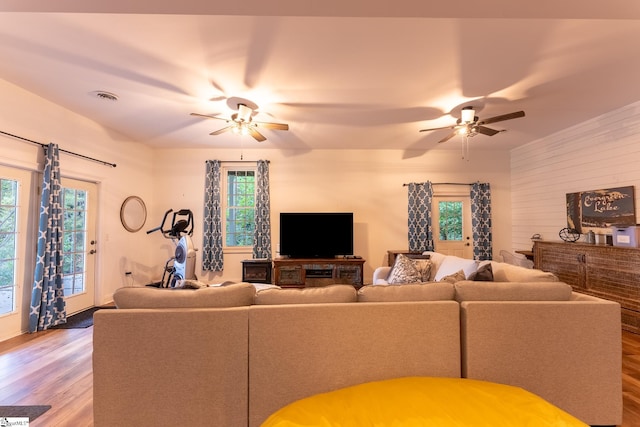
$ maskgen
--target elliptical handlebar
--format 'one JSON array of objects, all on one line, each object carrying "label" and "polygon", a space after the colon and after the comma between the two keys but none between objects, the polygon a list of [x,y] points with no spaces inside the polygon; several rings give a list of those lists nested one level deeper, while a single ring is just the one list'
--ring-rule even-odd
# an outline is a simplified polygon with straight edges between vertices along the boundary
[{"label": "elliptical handlebar", "polygon": [[[165,213],[160,226],[150,229],[145,233],[149,234],[159,230],[165,238],[178,240],[181,236],[186,235],[192,236],[193,232],[193,226],[194,224],[192,211],[188,209],[182,209],[176,212],[172,209],[168,209]],[[165,229],[164,227],[168,217],[171,212],[174,212],[172,217],[170,229]],[[185,217],[187,219],[181,218],[178,217]]]},{"label": "elliptical handlebar", "polygon": [[165,212],[165,213],[162,221],[160,225],[160,226],[154,228],[147,231],[146,233],[148,234],[152,233],[156,231],[161,231],[164,236],[165,232],[163,228],[167,218],[170,213],[173,212],[173,209],[170,209]]}]

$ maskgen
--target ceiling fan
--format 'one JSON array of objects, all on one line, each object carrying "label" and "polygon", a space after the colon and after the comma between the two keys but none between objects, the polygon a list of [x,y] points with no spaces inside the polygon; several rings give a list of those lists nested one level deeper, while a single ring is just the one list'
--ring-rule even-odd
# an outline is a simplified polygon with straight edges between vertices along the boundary
[{"label": "ceiling fan", "polygon": [[468,106],[461,109],[461,118],[457,120],[455,125],[436,128],[422,129],[419,131],[422,132],[445,129],[452,129],[454,131],[437,142],[442,143],[447,141],[456,135],[460,135],[468,137],[472,137],[478,134],[492,136],[504,130],[496,130],[485,126],[485,125],[517,118],[524,117],[525,115],[524,111],[519,111],[497,116],[482,120],[475,116],[475,111],[473,107]]},{"label": "ceiling fan", "polygon": [[238,103],[237,108],[238,112],[231,115],[229,119],[218,117],[213,115],[209,115],[196,113],[190,113],[194,116],[209,118],[226,121],[230,125],[210,133],[210,135],[219,135],[227,131],[231,131],[238,134],[246,135],[250,135],[259,142],[265,141],[266,137],[261,134],[257,129],[259,127],[275,130],[289,130],[288,124],[253,121],[252,118],[257,107],[254,103],[252,107],[248,106],[249,102],[245,103]]}]

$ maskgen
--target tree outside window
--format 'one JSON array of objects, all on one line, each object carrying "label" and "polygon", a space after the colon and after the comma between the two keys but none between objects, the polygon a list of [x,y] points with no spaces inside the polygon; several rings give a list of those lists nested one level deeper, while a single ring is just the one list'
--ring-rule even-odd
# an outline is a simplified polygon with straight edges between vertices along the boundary
[{"label": "tree outside window", "polygon": [[16,294],[16,265],[17,259],[16,246],[17,238],[18,182],[13,180],[4,179],[0,179],[0,315],[10,313],[16,309],[15,304]]},{"label": "tree outside window", "polygon": [[441,201],[439,204],[439,220],[440,240],[457,241],[461,241],[462,239],[463,224],[462,209],[463,205],[461,201]]}]

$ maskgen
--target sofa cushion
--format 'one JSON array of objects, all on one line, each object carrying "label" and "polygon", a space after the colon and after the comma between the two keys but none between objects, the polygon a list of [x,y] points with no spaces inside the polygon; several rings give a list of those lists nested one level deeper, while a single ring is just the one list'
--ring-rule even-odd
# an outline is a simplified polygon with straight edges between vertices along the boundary
[{"label": "sofa cushion", "polygon": [[453,300],[454,296],[454,288],[452,283],[441,283],[429,282],[431,283],[407,284],[401,286],[389,285],[372,285],[364,286],[357,291],[358,302],[393,302],[416,301],[428,301]]},{"label": "sofa cushion", "polygon": [[480,263],[481,266],[486,263],[491,263],[493,275],[496,282],[556,282],[560,280],[552,273],[543,271],[536,269],[532,269],[496,261],[485,261]]},{"label": "sofa cushion", "polygon": [[455,284],[455,298],[458,302],[469,301],[567,301],[571,299],[572,291],[571,286],[563,282],[488,282],[460,281]]},{"label": "sofa cushion", "polygon": [[198,289],[180,289],[145,287],[126,287],[117,289],[113,296],[114,302],[119,309],[147,308],[210,308],[244,306],[252,305],[255,293],[255,287],[249,283],[237,283],[224,286],[203,287]]},{"label": "sofa cushion", "polygon": [[258,291],[255,295],[254,304],[261,305],[292,304],[331,303],[348,303],[357,301],[356,289],[351,285],[335,284],[337,285],[331,285],[319,287],[297,288],[291,288],[267,289]]},{"label": "sofa cushion", "polygon": [[462,258],[457,256],[447,255],[441,262],[434,277],[434,281],[439,281],[446,276],[448,276],[458,272],[458,271],[463,270],[466,279],[467,278],[478,269],[478,262],[475,260]]}]

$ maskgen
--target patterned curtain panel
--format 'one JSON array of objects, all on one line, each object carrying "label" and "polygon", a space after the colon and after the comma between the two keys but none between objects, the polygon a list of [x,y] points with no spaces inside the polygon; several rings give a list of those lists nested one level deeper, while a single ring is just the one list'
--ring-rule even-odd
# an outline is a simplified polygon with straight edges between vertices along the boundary
[{"label": "patterned curtain panel", "polygon": [[46,148],[46,154],[43,177],[40,212],[39,217],[39,231],[37,243],[37,256],[34,274],[34,279],[29,319],[29,331],[33,332],[45,330],[59,324],[66,323],[66,306],[64,298],[64,292],[62,268],[62,215],[61,192],[59,160],[59,150],[57,144],[49,144]]},{"label": "patterned curtain panel", "polygon": [[203,238],[203,244],[202,267],[204,271],[223,271],[223,254],[221,208],[221,163],[217,160],[206,160],[206,167],[204,205]]},{"label": "patterned curtain panel", "polygon": [[474,183],[471,188],[470,196],[471,201],[472,229],[474,246],[473,248],[475,260],[488,260],[492,259],[492,236],[491,213],[491,192],[489,183]]},{"label": "patterned curtain panel", "polygon": [[270,212],[269,168],[269,162],[260,159],[257,163],[256,189],[255,210],[255,227],[253,243],[253,258],[256,259],[262,258],[271,259],[271,235]]},{"label": "patterned curtain panel", "polygon": [[432,207],[433,192],[432,185],[429,181],[425,183],[410,183],[408,186],[408,238],[410,251],[432,251],[434,247],[433,238],[431,205]]}]

